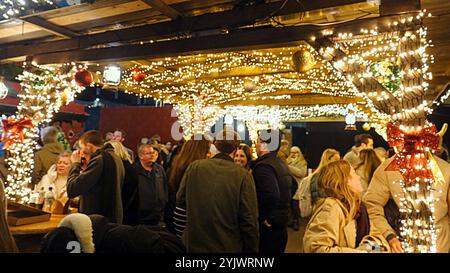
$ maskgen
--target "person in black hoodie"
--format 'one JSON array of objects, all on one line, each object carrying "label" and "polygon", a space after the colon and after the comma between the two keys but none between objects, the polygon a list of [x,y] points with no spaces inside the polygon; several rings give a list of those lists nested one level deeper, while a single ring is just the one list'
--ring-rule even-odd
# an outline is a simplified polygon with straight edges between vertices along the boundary
[{"label": "person in black hoodie", "polygon": [[[121,160],[114,152],[114,148],[109,144],[104,145],[101,133],[93,130],[85,133],[79,140],[81,150],[74,151],[71,158],[73,163],[67,183],[67,193],[69,198],[74,198],[80,195],[80,207],[79,212],[87,214],[99,214],[109,218],[111,222],[122,223],[123,217],[123,210],[121,194],[121,190],[125,173],[123,164]],[[81,161],[82,156],[86,158],[88,162],[86,169],[82,170]]]},{"label": "person in black hoodie", "polygon": [[287,242],[288,211],[292,195],[295,191],[294,187],[295,183],[287,165],[276,155],[280,146],[281,136],[279,130],[268,130],[266,131],[260,131],[256,146],[256,151],[259,158],[251,163],[256,188],[258,204],[260,229],[259,228],[260,236],[259,252],[264,253],[283,253],[285,249]]}]

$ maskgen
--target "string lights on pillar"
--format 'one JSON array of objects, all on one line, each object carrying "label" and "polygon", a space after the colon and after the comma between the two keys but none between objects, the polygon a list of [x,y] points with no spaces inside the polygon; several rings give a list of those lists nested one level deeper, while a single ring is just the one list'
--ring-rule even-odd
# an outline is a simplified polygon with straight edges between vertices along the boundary
[{"label": "string lights on pillar", "polygon": [[[429,102],[424,101],[412,107],[407,102],[415,98],[423,96],[427,91],[429,85],[427,81],[432,79],[432,75],[429,69],[429,64],[434,62],[433,56],[427,53],[427,48],[432,47],[431,41],[427,39],[427,28],[422,25],[423,18],[427,15],[425,9],[416,16],[405,17],[399,21],[391,22],[388,27],[391,31],[379,32],[377,28],[371,29],[361,29],[361,34],[357,35],[352,33],[339,33],[337,38],[333,39],[335,45],[322,48],[319,52],[324,56],[333,57],[332,65],[338,70],[346,73],[348,80],[360,85],[360,92],[365,93],[364,99],[380,108],[388,104],[394,113],[386,113],[388,120],[399,120],[406,121],[423,117],[430,113]],[[374,78],[383,88],[375,88],[369,85]],[[336,50],[346,51],[344,55],[338,58],[333,58]]]},{"label": "string lights on pillar", "polygon": [[74,64],[65,64],[54,66],[41,66],[40,65],[24,63],[24,73],[17,78],[21,81],[22,91],[18,96],[20,100],[14,120],[19,124],[24,121],[30,120],[33,126],[21,128],[22,135],[20,141],[13,142],[9,148],[11,156],[7,159],[9,170],[5,192],[8,198],[13,201],[23,202],[27,202],[30,191],[31,175],[34,165],[34,151],[37,146],[36,140],[38,136],[37,126],[49,123],[52,119],[54,114],[58,112],[62,106],[66,105],[74,100],[76,94],[82,91],[84,87],[78,86],[73,77],[77,72],[79,67]]},{"label": "string lights on pillar", "polygon": [[387,166],[386,171],[398,171],[402,175],[403,179],[394,183],[399,183],[402,189],[402,195],[396,196],[400,201],[399,209],[401,213],[401,226],[400,231],[402,245],[405,252],[412,253],[425,253],[436,252],[436,246],[437,238],[435,222],[435,203],[440,198],[445,198],[441,192],[437,192],[436,186],[445,183],[440,169],[431,154],[434,150],[438,148],[440,140],[436,127],[430,123],[426,123],[423,127],[411,127],[394,124],[388,124],[388,141],[391,147],[395,147],[396,154],[390,165]]}]

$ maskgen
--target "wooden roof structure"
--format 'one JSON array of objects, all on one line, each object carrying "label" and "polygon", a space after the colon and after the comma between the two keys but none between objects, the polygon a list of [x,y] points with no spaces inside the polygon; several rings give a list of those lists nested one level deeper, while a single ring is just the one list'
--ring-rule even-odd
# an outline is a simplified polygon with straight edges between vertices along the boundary
[{"label": "wooden roof structure", "polygon": [[[450,33],[450,2],[438,0],[386,0],[378,1],[356,0],[317,0],[313,1],[287,0],[260,1],[232,0],[138,0],[98,0],[93,3],[67,7],[28,15],[21,18],[0,22],[0,63],[32,61],[42,64],[73,62],[83,62],[99,69],[110,63],[116,63],[127,69],[136,65],[147,66],[167,58],[195,58],[201,55],[219,54],[248,54],[252,52],[270,52],[276,55],[283,51],[293,52],[300,46],[306,44],[317,50],[319,41],[326,39],[340,32],[358,33],[360,29],[384,25],[400,16],[416,13],[425,8],[434,15],[424,21],[434,45],[429,52],[434,55],[435,62],[431,67],[434,76],[425,99],[432,101],[448,88],[450,81]],[[344,104],[362,101],[353,94],[338,97],[335,92],[318,92],[315,88],[280,88],[273,91],[272,96],[291,95],[283,99],[257,97],[252,100],[242,100],[241,104],[313,105],[320,104]],[[238,84],[247,83],[239,77],[245,76],[253,78],[268,71],[246,71],[241,67],[225,75],[217,75]],[[219,100],[219,104],[231,104],[232,100]],[[142,92],[141,88],[130,87],[129,91]],[[292,71],[280,71],[286,75],[292,77]],[[245,94],[246,88],[235,89],[240,91]],[[319,60],[323,66],[327,65],[325,61]],[[302,79],[302,74],[294,76]],[[181,68],[172,66],[171,70]],[[158,74],[163,71],[151,71]],[[178,100],[183,99],[180,93]]]}]

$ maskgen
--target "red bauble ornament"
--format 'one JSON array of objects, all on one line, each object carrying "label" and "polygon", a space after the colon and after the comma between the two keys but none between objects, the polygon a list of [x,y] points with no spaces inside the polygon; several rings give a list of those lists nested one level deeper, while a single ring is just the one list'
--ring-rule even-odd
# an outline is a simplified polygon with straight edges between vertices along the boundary
[{"label": "red bauble ornament", "polygon": [[137,68],[133,70],[132,75],[132,79],[137,82],[141,82],[145,80],[146,76],[145,71],[144,73],[141,69]]},{"label": "red bauble ornament", "polygon": [[84,87],[89,86],[93,81],[93,77],[91,73],[85,69],[80,69],[82,70],[77,71],[74,76],[74,79],[77,85]]}]

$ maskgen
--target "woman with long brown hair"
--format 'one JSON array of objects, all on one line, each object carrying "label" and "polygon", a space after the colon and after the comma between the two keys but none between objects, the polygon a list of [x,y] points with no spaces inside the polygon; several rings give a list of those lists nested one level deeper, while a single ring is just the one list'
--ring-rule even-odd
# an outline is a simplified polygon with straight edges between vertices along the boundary
[{"label": "woman with long brown hair", "polygon": [[249,171],[250,171],[250,167],[249,165],[252,160],[253,160],[250,147],[248,145],[244,144],[240,144],[234,155],[234,157],[233,159],[235,163],[236,164],[244,168]]},{"label": "woman with long brown hair", "polygon": [[180,152],[174,159],[172,166],[168,171],[169,183],[169,200],[165,214],[165,220],[167,227],[167,229],[175,233],[177,224],[183,224],[183,220],[183,216],[174,218],[174,215],[176,207],[176,194],[184,174],[189,165],[196,160],[206,159],[211,145],[210,141],[206,139],[202,136],[201,139],[197,136],[183,144]]},{"label": "woman with long brown hair", "polygon": [[361,184],[363,189],[362,193],[362,197],[364,195],[367,190],[367,189],[375,171],[382,162],[373,149],[364,149],[360,151],[359,156],[360,162],[356,168],[356,172],[359,176],[361,180]]},{"label": "woman with long brown hair", "polygon": [[358,176],[348,161],[340,160],[325,165],[318,173],[318,187],[321,197],[317,202],[312,216],[306,228],[306,231],[303,239],[305,252],[367,252],[366,244],[371,241],[381,247],[389,249],[388,244],[381,235],[371,232],[369,219],[366,208],[361,201],[360,194],[362,190],[361,184]]},{"label": "woman with long brown hair", "polygon": [[14,240],[10,232],[7,220],[7,202],[6,197],[4,191],[4,187],[3,182],[0,178],[0,253],[14,253],[18,252],[18,250]]}]

